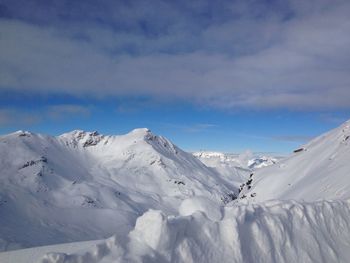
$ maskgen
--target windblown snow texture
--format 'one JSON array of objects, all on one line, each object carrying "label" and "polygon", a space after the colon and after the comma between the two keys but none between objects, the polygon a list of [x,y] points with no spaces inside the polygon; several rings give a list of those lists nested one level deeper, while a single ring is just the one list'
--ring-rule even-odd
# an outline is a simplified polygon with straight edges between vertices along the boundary
[{"label": "windblown snow texture", "polygon": [[261,204],[240,205],[224,208],[221,218],[210,218],[211,206],[197,210],[197,205],[190,202],[186,204],[188,211],[192,209],[191,215],[184,216],[167,216],[159,210],[149,210],[137,219],[135,227],[125,237],[114,236],[104,241],[97,241],[93,243],[79,243],[14,251],[0,254],[0,259],[2,263],[17,262],[40,262],[45,263],[70,262],[82,262],[86,263],[105,262],[182,262],[190,263],[204,262],[264,262],[268,263],[293,262],[348,262],[350,255],[349,247],[350,243],[350,201],[324,201],[309,203],[302,203],[294,201],[272,201]]}]

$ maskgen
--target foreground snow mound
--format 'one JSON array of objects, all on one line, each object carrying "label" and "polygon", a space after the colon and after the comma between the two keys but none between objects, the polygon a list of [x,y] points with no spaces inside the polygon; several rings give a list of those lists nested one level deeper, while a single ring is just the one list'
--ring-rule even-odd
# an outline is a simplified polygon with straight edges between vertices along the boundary
[{"label": "foreground snow mound", "polygon": [[[212,221],[205,213],[197,211],[187,216],[166,216],[160,211],[150,210],[137,219],[135,228],[126,237],[119,237],[115,236],[88,249],[83,247],[75,253],[54,253],[54,248],[50,247],[50,253],[41,256],[41,263],[64,263],[83,262],[87,263],[104,262],[206,262],[210,263],[221,262],[270,262],[347,262],[350,257],[350,224],[348,218],[350,218],[350,201],[325,201],[310,203],[303,203],[292,201],[272,201],[261,204],[245,205],[225,208],[225,217],[219,221]],[[31,248],[31,251],[12,251],[12,259],[19,258],[20,253],[32,253],[36,250]],[[6,262],[5,252],[0,257],[0,262]]]},{"label": "foreground snow mound", "polygon": [[311,201],[325,199],[345,199],[350,198],[350,135],[350,120],[339,127],[313,140],[309,143],[295,150],[292,156],[281,161],[278,164],[264,168],[255,172],[252,178],[252,186],[249,193],[245,195],[249,197],[251,194],[255,195],[254,199],[260,201],[272,199],[301,199]]},{"label": "foreground snow mound", "polygon": [[218,221],[222,219],[222,207],[219,206],[214,202],[205,198],[206,197],[193,197],[195,198],[190,198],[183,201],[180,206],[179,209],[179,214],[183,216],[186,216],[191,215],[196,212],[199,211],[203,213],[210,219],[213,221]]},{"label": "foreground snow mound", "polygon": [[207,167],[191,154],[183,151],[162,136],[154,135],[149,129],[136,129],[125,135],[115,136],[106,136],[98,133],[78,130],[55,137],[21,131],[0,137],[0,251],[35,246],[77,241],[103,239],[115,233],[126,234],[132,229],[137,218],[149,209],[158,209],[167,214],[176,214],[182,200],[197,196],[203,196],[222,204],[232,200],[232,192],[237,191],[233,176],[223,177],[213,169]]}]

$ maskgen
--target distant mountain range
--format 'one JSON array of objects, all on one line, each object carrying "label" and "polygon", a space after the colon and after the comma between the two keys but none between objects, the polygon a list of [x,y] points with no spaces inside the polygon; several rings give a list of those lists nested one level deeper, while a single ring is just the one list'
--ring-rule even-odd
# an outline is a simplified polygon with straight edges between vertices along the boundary
[{"label": "distant mountain range", "polygon": [[[186,153],[163,137],[152,134],[149,129],[137,129],[123,136],[105,136],[95,132],[75,131],[55,137],[21,131],[0,137],[0,248],[6,250],[61,243],[65,244],[0,253],[0,262],[40,262],[44,263],[69,262],[277,262],[348,262],[350,238],[350,120],[339,127],[298,148],[289,156],[285,158],[244,153],[239,155],[209,152]],[[85,240],[93,240],[88,242],[68,243]]]}]

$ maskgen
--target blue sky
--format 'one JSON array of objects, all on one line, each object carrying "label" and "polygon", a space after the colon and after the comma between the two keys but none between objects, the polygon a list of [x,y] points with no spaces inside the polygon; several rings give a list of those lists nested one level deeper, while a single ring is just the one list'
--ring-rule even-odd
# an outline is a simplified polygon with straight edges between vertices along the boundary
[{"label": "blue sky", "polygon": [[348,16],[350,9],[349,1],[334,0],[228,1],[44,1],[1,0],[0,5],[0,133],[6,133],[21,129],[56,135],[73,129],[96,130],[109,134],[125,133],[134,128],[145,127],[169,138],[181,147],[188,150],[206,149],[233,152],[246,150],[286,153],[313,137],[338,125],[350,117],[350,22]]}]

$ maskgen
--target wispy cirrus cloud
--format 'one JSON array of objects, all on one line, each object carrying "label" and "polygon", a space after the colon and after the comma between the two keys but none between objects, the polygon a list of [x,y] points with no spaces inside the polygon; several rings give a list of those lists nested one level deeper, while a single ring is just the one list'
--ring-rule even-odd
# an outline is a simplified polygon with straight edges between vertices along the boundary
[{"label": "wispy cirrus cloud", "polygon": [[298,1],[223,1],[219,3],[208,1],[183,1],[148,3],[144,1],[136,1],[128,4],[121,1],[107,1],[96,6],[93,1],[53,1],[50,5],[37,1],[16,1],[2,2],[0,16],[0,88],[26,92],[54,93],[61,92],[80,97],[100,98],[124,96],[147,96],[159,99],[176,99],[217,108],[276,109],[309,110],[350,109],[350,49],[350,23],[348,18],[350,3],[344,0]]}]

